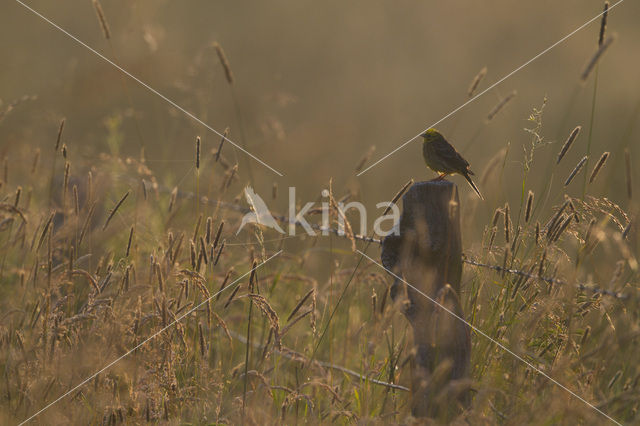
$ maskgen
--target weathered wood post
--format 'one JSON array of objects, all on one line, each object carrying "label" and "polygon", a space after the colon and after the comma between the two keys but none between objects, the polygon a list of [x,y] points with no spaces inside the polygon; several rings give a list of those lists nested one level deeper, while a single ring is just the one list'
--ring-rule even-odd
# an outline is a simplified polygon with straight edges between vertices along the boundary
[{"label": "weathered wood post", "polygon": [[[412,364],[412,413],[418,417],[439,417],[444,416],[456,409],[455,404],[467,405],[469,400],[470,336],[467,325],[437,305],[445,307],[460,317],[465,318],[458,298],[462,268],[462,258],[458,192],[457,186],[447,180],[415,183],[403,197],[403,212],[399,223],[400,235],[387,235],[382,244],[382,262],[385,267],[401,277],[415,289],[396,279],[391,289],[391,295],[394,299],[406,295],[405,314],[414,331],[414,356]],[[432,301],[420,294],[416,289],[429,296]]]}]

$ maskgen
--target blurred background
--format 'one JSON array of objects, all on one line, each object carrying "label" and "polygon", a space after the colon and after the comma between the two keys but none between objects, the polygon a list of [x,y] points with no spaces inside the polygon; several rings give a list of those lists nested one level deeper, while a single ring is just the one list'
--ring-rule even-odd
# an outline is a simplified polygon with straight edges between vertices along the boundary
[{"label": "blurred background", "polygon": [[[219,131],[231,127],[231,138],[284,174],[283,178],[226,145],[224,153],[231,163],[239,161],[237,194],[252,180],[258,194],[269,194],[275,181],[280,188],[279,207],[285,211],[287,186],[297,186],[299,200],[314,201],[331,178],[337,196],[350,189],[374,211],[375,203],[389,199],[408,179],[425,180],[435,176],[423,165],[419,140],[414,142],[358,178],[354,168],[373,145],[376,149],[367,164],[372,163],[467,100],[468,85],[484,66],[488,70],[476,94],[601,12],[602,0],[514,2],[497,0],[489,5],[469,2],[297,1],[143,1],[103,0],[102,4],[112,40],[104,38],[91,1],[28,1],[29,5]],[[122,136],[118,154],[138,157],[143,144],[148,164],[164,185],[172,187],[192,171],[195,136],[201,135],[205,152],[217,149],[220,138],[132,80],[16,2],[7,1],[0,17],[1,46],[0,95],[4,107],[27,94],[38,98],[17,104],[0,125],[0,149],[9,162],[23,140],[40,141],[44,157],[54,143],[60,118],[66,117],[65,140],[76,160],[96,161],[100,152],[110,152],[108,135],[115,125]],[[496,205],[520,201],[523,148],[531,143],[528,116],[548,98],[539,132],[550,145],[536,151],[536,160],[526,186],[539,193],[561,144],[576,124],[584,127],[556,179],[562,180],[585,153],[593,93],[593,76],[583,85],[578,77],[597,47],[599,19],[437,126],[465,156],[478,176],[501,149],[509,147],[504,172],[514,179],[485,180],[480,186],[489,201],[478,206],[476,221],[488,222]],[[604,150],[613,153],[594,190],[625,206],[623,149],[628,146],[636,164],[640,97],[638,2],[626,1],[610,11],[608,33],[619,36],[600,62],[592,147],[593,163]],[[235,78],[230,87],[211,42],[218,41],[225,51]],[[515,89],[517,95],[487,124],[489,111]],[[463,200],[475,203],[474,195],[458,176]],[[583,181],[568,190],[580,194]]]},{"label": "blurred background", "polygon": [[[106,39],[91,0],[29,0],[25,3],[218,131],[230,130],[230,138],[284,175],[280,176],[226,143],[223,149],[224,169],[212,160],[221,138],[130,78],[16,1],[6,0],[0,14],[0,184],[7,216],[16,205],[29,214],[28,228],[2,219],[3,242],[0,284],[0,365],[6,376],[0,413],[16,423],[84,378],[138,340],[138,318],[157,309],[166,324],[166,300],[177,297],[176,316],[183,292],[170,268],[190,263],[187,247],[176,262],[183,236],[193,235],[191,269],[211,273],[207,285],[217,288],[225,270],[247,271],[252,262],[284,248],[282,257],[259,272],[262,282],[273,281],[268,294],[281,318],[308,303],[311,323],[288,334],[286,344],[305,355],[375,372],[390,378],[411,359],[402,311],[386,301],[391,279],[372,262],[358,262],[349,241],[332,238],[288,238],[253,226],[235,236],[242,214],[171,196],[196,192],[195,140],[202,137],[201,194],[247,207],[242,191],[250,183],[274,213],[287,214],[287,187],[294,186],[299,205],[318,200],[330,182],[337,200],[348,194],[368,207],[368,232],[380,211],[374,205],[391,199],[408,180],[434,179],[422,160],[421,141],[416,140],[365,173],[356,174],[471,99],[467,92],[476,74],[487,68],[474,93],[478,94],[602,12],[604,0],[456,2],[430,1],[230,1],[100,0],[111,37]],[[566,280],[567,286],[545,284],[465,264],[460,296],[466,318],[576,391],[623,422],[637,418],[638,346],[637,298],[624,302],[572,288],[575,281],[637,297],[639,241],[637,227],[639,180],[626,178],[625,149],[636,170],[640,159],[640,45],[640,2],[625,0],[609,12],[607,35],[617,37],[584,83],[579,77],[598,48],[600,18],[436,126],[469,162],[486,200],[482,203],[458,175],[450,179],[460,185],[463,249],[467,257],[492,265],[507,265]],[[185,422],[208,423],[220,406],[238,424],[240,394],[246,397],[247,369],[241,381],[237,368],[249,359],[249,344],[228,345],[219,327],[207,318],[205,332],[189,319],[186,325],[191,351],[173,344],[180,388],[169,408],[165,403],[165,355],[149,345],[145,363],[133,357],[116,372],[131,392],[122,387],[123,405],[136,421],[165,418],[179,411]],[[550,423],[596,422],[582,405],[480,337],[474,335],[471,366],[480,391],[472,415],[485,415],[488,423],[534,424],[541,414]],[[136,321],[134,334],[122,333],[102,318],[79,324],[76,345],[47,340],[46,327],[58,327],[60,315],[40,315],[57,293],[72,295],[66,313],[74,316],[93,291],[84,278],[66,279],[66,267],[51,289],[53,260],[72,258],[74,235],[78,254],[89,253],[87,270],[122,283],[123,293],[112,284],[116,322],[123,331]],[[340,391],[346,405],[330,392],[317,400],[321,413],[351,406],[363,423],[408,409],[403,395],[385,409],[387,390],[358,394],[349,383]],[[94,380],[85,399],[72,397],[49,412],[48,420],[60,423],[63,416],[94,424],[103,410],[120,407],[114,386]],[[54,194],[78,182],[80,195],[90,167],[98,205],[83,247],[77,237],[81,212],[71,213],[68,194]],[[195,265],[196,237],[208,218],[223,238],[215,262]],[[256,422],[285,423],[285,402],[255,394]],[[233,330],[246,329],[242,292],[227,311],[232,295],[220,311]],[[274,382],[298,388],[299,368],[273,369]],[[562,184],[585,153],[591,139],[591,163],[567,186]],[[560,164],[555,163],[562,145],[576,125],[583,129]],[[525,224],[522,208],[529,189],[536,194],[532,219]],[[604,151],[611,153],[593,185],[586,178]],[[157,180],[159,197],[148,200],[141,179]],[[64,160],[53,150],[63,117]],[[56,207],[67,215],[54,235],[51,210]],[[229,81],[214,43],[220,43],[234,77]],[[373,258],[379,258],[378,244],[357,243]],[[138,264],[137,284],[129,289],[129,266]],[[208,332],[210,344],[205,367],[205,343],[195,343]],[[153,279],[155,273],[162,288],[162,310]],[[572,197],[571,211],[562,213],[565,195]],[[158,325],[153,319],[140,332],[141,337]],[[318,375],[333,390],[333,375]],[[167,264],[163,286],[159,258]],[[635,199],[627,193],[629,182],[635,183]],[[131,194],[116,216],[117,202]],[[85,206],[87,227],[94,207]],[[192,386],[192,375],[203,387]]]}]

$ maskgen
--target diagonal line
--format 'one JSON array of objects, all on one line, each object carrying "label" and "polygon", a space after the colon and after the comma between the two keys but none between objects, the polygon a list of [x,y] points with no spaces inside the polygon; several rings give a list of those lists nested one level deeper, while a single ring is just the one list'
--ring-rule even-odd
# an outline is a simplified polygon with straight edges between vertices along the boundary
[{"label": "diagonal line", "polygon": [[503,350],[507,352],[520,361],[561,388],[593,409],[609,420],[618,425],[623,426],[619,422],[614,419],[588,401],[581,397],[561,383],[556,380],[540,369],[536,367],[526,360],[512,351],[508,348],[488,335],[484,332],[467,321],[463,318],[441,304],[431,297],[385,267],[358,249],[357,251],[363,256],[373,263],[383,269],[391,275],[404,283],[409,287],[451,315],[471,328],[472,330],[486,338]]},{"label": "diagonal line", "polygon": [[[509,78],[548,52],[568,39],[587,26],[601,17],[604,12],[601,12],[577,28],[524,63],[491,85],[441,118],[437,121],[426,128],[416,135],[406,141],[396,148],[356,175],[358,177],[400,150],[423,134],[428,129],[437,125],[453,115],[471,103]],[[608,8],[609,12],[625,0],[620,0]]]},{"label": "diagonal line", "polygon": [[242,279],[274,258],[282,253],[282,249],[266,260],[242,275],[231,283],[220,290],[188,311],[184,314],[137,345],[93,374],[47,405],[20,423],[19,426],[27,423],[43,412],[75,391],[83,386],[94,378],[108,369],[150,341],[173,326],[218,295],[233,286]]},{"label": "diagonal line", "polygon": [[132,74],[114,62],[67,31],[20,0],[15,1],[52,26],[114,67],[130,78],[180,111],[212,132],[225,140],[279,176],[285,176],[280,172],[262,160],[237,144],[184,108]]}]

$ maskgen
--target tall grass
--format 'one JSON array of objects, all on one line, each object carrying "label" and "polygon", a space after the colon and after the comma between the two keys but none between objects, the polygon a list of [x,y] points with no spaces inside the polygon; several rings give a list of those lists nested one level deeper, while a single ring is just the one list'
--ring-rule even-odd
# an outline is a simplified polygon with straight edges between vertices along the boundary
[{"label": "tall grass", "polygon": [[[50,126],[33,110],[32,130],[46,130],[47,139],[40,146],[36,131],[22,133],[25,143],[13,144],[3,169],[0,206],[0,423],[17,424],[62,397],[33,420],[38,423],[111,424],[163,423],[178,424],[411,423],[411,389],[413,344],[403,312],[406,296],[385,271],[353,252],[354,247],[376,258],[379,242],[370,235],[356,235],[348,225],[346,236],[286,236],[250,225],[236,235],[242,217],[251,210],[240,198],[249,174],[248,168],[226,161],[224,139],[211,150],[205,138],[196,138],[195,180],[119,150],[84,155],[67,133],[79,124],[74,116]],[[635,159],[621,144],[609,144],[591,169],[586,163],[597,134],[590,131],[585,154],[579,128],[546,128],[548,117],[565,117],[551,99],[533,109],[526,132],[517,132],[487,166],[479,183],[490,196],[483,205],[461,192],[462,207],[473,206],[473,218],[463,220],[464,262],[461,299],[466,320],[621,423],[640,422],[640,365],[637,361],[640,328],[637,218],[632,201]],[[472,335],[471,406],[433,422],[500,424],[601,424],[607,419],[481,335]],[[351,213],[340,212],[337,192],[359,199],[351,181],[342,186],[331,182],[327,205],[333,229],[339,215],[354,223]],[[105,131],[98,123],[88,123],[97,142],[121,134],[125,142],[134,139],[116,119]],[[271,187],[273,213],[277,219],[278,186],[256,172],[255,184]],[[137,349],[70,394],[66,392],[133,348]],[[389,177],[399,189],[394,197],[380,190],[375,196],[398,203],[412,181],[403,186]],[[283,248],[283,253],[273,262],[229,286],[262,261]],[[496,127],[510,94],[486,115]],[[572,194],[580,172],[590,181],[581,197]],[[546,134],[567,134],[564,146],[550,146]],[[357,172],[370,160],[373,146],[353,163]],[[469,96],[481,85],[484,69],[470,85]],[[220,59],[229,86],[233,77],[223,55]],[[591,116],[572,124],[595,122],[595,88]],[[498,189],[512,183],[518,190],[514,197]],[[155,338],[137,348],[141,342],[176,321]],[[448,406],[448,394],[443,391],[436,400]],[[316,230],[322,225],[318,216],[309,216]],[[619,186],[608,185],[614,175]]]}]

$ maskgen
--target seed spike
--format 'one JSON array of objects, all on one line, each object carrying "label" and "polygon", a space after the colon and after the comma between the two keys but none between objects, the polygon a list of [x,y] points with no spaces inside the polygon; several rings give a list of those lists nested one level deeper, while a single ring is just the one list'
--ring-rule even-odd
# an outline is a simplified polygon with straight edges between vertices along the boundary
[{"label": "seed spike", "polygon": [[196,169],[199,170],[200,168],[200,156],[201,140],[200,136],[197,136],[196,141]]},{"label": "seed spike", "polygon": [[230,128],[228,126],[223,133],[218,149],[215,155],[215,161],[217,162],[219,161],[224,142],[227,139],[230,132]]},{"label": "seed spike", "polygon": [[485,65],[474,78],[469,87],[468,90],[467,94],[469,98],[472,98],[477,88],[482,80],[483,80],[487,73],[487,68]]},{"label": "seed spike", "polygon": [[218,42],[213,42],[213,46],[215,49],[221,64],[224,70],[227,81],[232,86],[234,82],[234,76],[230,64],[226,55],[222,47]]},{"label": "seed spike", "polygon": [[530,219],[531,215],[532,205],[534,198],[534,193],[530,190],[529,189],[527,200],[525,215],[525,223],[528,223]]},{"label": "seed spike", "polygon": [[122,197],[111,211],[104,225],[102,230],[104,231],[119,208],[124,202],[129,195],[131,191],[127,191],[123,197]]},{"label": "seed spike", "polygon": [[60,123],[56,141],[55,147],[55,151],[56,153],[59,149],[65,123],[65,119],[63,118]]},{"label": "seed spike", "polygon": [[605,32],[606,32],[607,21],[609,6],[609,1],[605,1],[604,8],[602,15],[599,37],[598,46],[602,46],[604,41]]},{"label": "seed spike", "polygon": [[604,152],[601,156],[600,158],[593,169],[589,179],[589,183],[591,183],[594,181],[601,169],[604,165],[610,153],[608,152]]},{"label": "seed spike", "polygon": [[105,39],[109,40],[111,37],[110,29],[106,20],[105,15],[99,0],[92,0],[93,5],[97,16],[101,26]]},{"label": "seed spike", "polygon": [[569,185],[574,178],[576,174],[578,174],[581,170],[586,162],[588,158],[588,156],[584,156],[580,161],[575,167],[566,180],[564,184],[565,187]]},{"label": "seed spike", "polygon": [[508,95],[504,98],[491,110],[487,116],[486,121],[489,122],[494,119],[496,115],[517,95],[517,91],[514,90]]},{"label": "seed spike", "polygon": [[599,47],[586,65],[580,77],[581,81],[584,82],[586,81],[598,62],[602,56],[616,39],[615,34],[607,38]]},{"label": "seed spike", "polygon": [[576,126],[572,131],[559,152],[556,164],[559,164],[562,159],[565,155],[577,137],[581,130],[581,126]]}]

